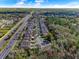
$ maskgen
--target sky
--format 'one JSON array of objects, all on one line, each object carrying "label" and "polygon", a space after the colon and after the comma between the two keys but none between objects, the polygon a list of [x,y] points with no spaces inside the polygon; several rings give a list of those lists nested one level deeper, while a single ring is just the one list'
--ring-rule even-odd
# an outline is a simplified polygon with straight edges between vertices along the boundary
[{"label": "sky", "polygon": [[4,7],[9,8],[79,8],[79,0],[0,0],[0,7],[2,8],[6,8]]}]

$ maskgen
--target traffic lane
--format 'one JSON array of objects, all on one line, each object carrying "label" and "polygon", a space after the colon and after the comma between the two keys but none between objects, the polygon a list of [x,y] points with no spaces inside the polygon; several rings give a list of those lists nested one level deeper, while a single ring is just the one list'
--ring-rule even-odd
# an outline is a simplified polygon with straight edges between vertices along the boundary
[{"label": "traffic lane", "polygon": [[[11,48],[14,44],[14,42],[15,40],[13,39],[15,36],[14,34],[14,36],[11,40],[7,47],[6,47],[2,53],[0,53],[0,55],[1,59],[5,58],[8,54],[9,53]],[[19,31],[18,29],[16,33],[17,33],[21,30],[20,29],[22,30],[24,28],[22,28],[24,24],[19,28]],[[25,19],[25,20],[29,20],[27,19],[29,18]],[[25,23],[25,22],[24,21],[24,23]],[[15,37],[15,39],[16,39],[16,38]],[[12,43],[11,44],[11,42],[12,42]],[[13,41],[13,40],[14,40],[14,41]]]},{"label": "traffic lane", "polygon": [[[15,37],[11,38],[11,40],[7,47],[6,47],[2,53],[0,53],[0,56],[2,59],[6,57],[10,51],[10,50],[14,44],[15,43],[15,39],[19,37],[15,35],[19,32],[17,32],[14,36]],[[18,31],[19,31],[19,30],[18,29]]]},{"label": "traffic lane", "polygon": [[9,33],[5,35],[7,36],[4,36],[2,40],[0,42],[0,49],[6,41],[7,40],[9,39],[7,38],[9,34],[11,37],[10,33],[13,33],[16,27],[18,27],[21,23],[22,21],[19,22],[19,23],[8,32]]},{"label": "traffic lane", "polygon": [[[3,38],[0,42],[0,49],[6,41],[7,40],[5,40],[8,35],[7,35],[4,37]],[[24,20],[26,19],[27,20],[30,16],[29,14],[28,17],[27,15],[23,21],[27,22]],[[14,31],[15,27],[13,30],[13,27],[9,34]],[[17,28],[17,25],[16,26]]]}]

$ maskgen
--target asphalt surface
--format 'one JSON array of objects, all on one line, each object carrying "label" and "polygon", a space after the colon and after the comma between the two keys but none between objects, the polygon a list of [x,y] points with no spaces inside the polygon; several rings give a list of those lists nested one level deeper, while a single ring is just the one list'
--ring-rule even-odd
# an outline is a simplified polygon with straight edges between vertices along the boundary
[{"label": "asphalt surface", "polygon": [[[10,36],[10,33],[18,27],[23,21],[22,19],[19,23],[18,21],[18,24],[17,24],[10,30],[0,39],[0,49],[6,41],[5,39],[10,40],[6,37],[8,37],[9,34]],[[14,31],[14,33],[15,33],[15,32]],[[13,35],[11,35],[11,36],[12,36]]]},{"label": "asphalt surface", "polygon": [[23,19],[23,23],[14,34],[10,39],[10,42],[9,43],[4,50],[0,52],[0,59],[5,59],[5,58],[9,53],[13,45],[15,44],[16,38],[18,38],[21,31],[22,33],[23,29],[27,23],[27,21],[31,16],[32,15],[28,15]]},{"label": "asphalt surface", "polygon": [[[20,25],[16,32],[12,35],[12,37],[10,38],[10,41],[9,43],[6,47],[2,52],[0,52],[0,59],[5,59],[6,56],[8,55],[16,41],[16,38],[18,38],[20,33],[23,32],[24,27],[27,27],[28,28],[27,31],[24,33],[25,34],[25,36],[23,40],[29,40],[29,41],[32,39],[33,36],[35,41],[35,37],[36,37],[37,40],[36,40],[38,44],[41,44],[41,43],[43,40],[40,40],[39,36],[40,36],[40,33],[39,32],[42,32],[43,35],[45,35],[48,34],[48,30],[44,22],[44,19],[43,18],[40,18],[39,22],[38,21],[36,21],[37,19],[29,19],[32,15],[28,15],[24,18],[22,23],[21,26]],[[4,43],[4,40],[1,42],[0,45],[1,43]],[[32,43],[30,43],[30,46]],[[37,36],[35,36],[37,34]],[[28,25],[26,26],[26,25]],[[29,20],[28,19],[29,19]],[[38,39],[37,38],[38,38]],[[24,41],[23,41],[24,42]]]}]

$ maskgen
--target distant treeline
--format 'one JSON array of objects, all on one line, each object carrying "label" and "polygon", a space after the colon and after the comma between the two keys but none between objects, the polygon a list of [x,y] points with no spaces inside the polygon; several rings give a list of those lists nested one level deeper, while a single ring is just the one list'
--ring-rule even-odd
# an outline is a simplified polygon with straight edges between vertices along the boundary
[{"label": "distant treeline", "polygon": [[29,14],[31,12],[0,12],[0,14],[15,14],[22,13],[25,14],[23,13]]},{"label": "distant treeline", "polygon": [[30,13],[31,9],[23,8],[0,8],[0,14],[11,14],[24,13]]}]

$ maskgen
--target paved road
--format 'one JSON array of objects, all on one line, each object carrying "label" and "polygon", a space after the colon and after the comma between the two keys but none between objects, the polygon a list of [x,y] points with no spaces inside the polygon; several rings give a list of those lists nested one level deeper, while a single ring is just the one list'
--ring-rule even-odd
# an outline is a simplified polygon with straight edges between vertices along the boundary
[{"label": "paved road", "polygon": [[[9,44],[6,46],[6,48],[0,53],[0,59],[5,59],[5,57],[8,55],[12,47],[15,44],[16,41],[16,38],[18,38],[20,33],[22,32],[25,26],[28,27],[28,32],[25,33],[25,37],[27,38],[27,37],[29,38],[30,37],[31,38],[31,37],[34,37],[35,38],[35,34],[38,34],[38,37],[40,35],[38,31],[38,30],[40,31],[41,30],[43,34],[47,34],[48,33],[48,30],[47,27],[45,26],[45,24],[44,24],[44,19],[42,19],[38,22],[38,24],[37,24],[37,21],[35,19],[29,19],[32,15],[27,15],[23,20],[23,22],[21,26],[18,28],[18,30],[13,34],[13,36],[10,38],[10,41]],[[37,40],[38,42],[36,42],[40,44],[42,42],[40,41],[39,37],[38,40]],[[34,32],[34,29],[38,29],[36,32]],[[41,28],[39,29],[39,27]],[[31,42],[30,45],[31,45]],[[41,23],[39,24],[39,23]],[[28,37],[28,36],[30,36]],[[29,19],[29,20],[28,19]],[[27,26],[26,26],[27,25]],[[36,26],[36,27],[35,27]],[[29,39],[28,39],[29,40]],[[43,40],[42,40],[43,41]]]},{"label": "paved road", "polygon": [[20,26],[16,32],[11,38],[9,43],[6,47],[0,54],[0,59],[5,59],[5,58],[9,53],[13,45],[15,44],[16,38],[18,38],[21,31],[22,33],[23,29],[27,23],[27,21],[31,16],[32,15],[27,15],[23,20],[23,24]]},{"label": "paved road", "polygon": [[[7,38],[9,34],[19,26],[23,21],[22,19],[19,23],[18,21],[18,25],[17,23],[16,26],[15,26],[10,30],[1,38],[0,39],[0,49],[6,41],[5,39]],[[11,34],[11,36],[12,36],[12,35]]]},{"label": "paved road", "polygon": [[45,24],[44,23],[44,18],[40,19],[40,28],[43,35],[47,35],[48,34],[48,30]]}]

